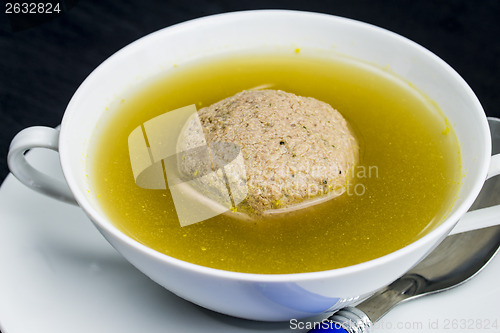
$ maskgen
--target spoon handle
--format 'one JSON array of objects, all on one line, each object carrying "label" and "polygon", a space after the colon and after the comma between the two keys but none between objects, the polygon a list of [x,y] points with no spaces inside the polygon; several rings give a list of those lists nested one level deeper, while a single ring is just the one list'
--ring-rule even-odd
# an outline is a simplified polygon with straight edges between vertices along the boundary
[{"label": "spoon handle", "polygon": [[331,316],[329,317],[327,321],[323,321],[318,327],[313,329],[308,332],[310,333],[333,332],[356,333],[367,333],[371,331],[372,322],[366,314],[362,311],[354,307],[347,307],[340,310]]}]

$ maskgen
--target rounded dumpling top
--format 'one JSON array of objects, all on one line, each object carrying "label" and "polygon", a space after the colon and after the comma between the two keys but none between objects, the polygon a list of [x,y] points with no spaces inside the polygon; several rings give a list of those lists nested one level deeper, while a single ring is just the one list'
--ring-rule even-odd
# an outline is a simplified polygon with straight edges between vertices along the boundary
[{"label": "rounded dumpling top", "polygon": [[319,196],[336,196],[343,193],[347,185],[354,167],[358,163],[359,146],[355,136],[343,116],[328,104],[310,97],[304,97],[278,90],[255,90],[241,92],[197,111],[208,146],[218,143],[232,143],[240,149],[244,163],[247,194],[243,205],[250,213],[261,214],[267,211],[280,210]]}]

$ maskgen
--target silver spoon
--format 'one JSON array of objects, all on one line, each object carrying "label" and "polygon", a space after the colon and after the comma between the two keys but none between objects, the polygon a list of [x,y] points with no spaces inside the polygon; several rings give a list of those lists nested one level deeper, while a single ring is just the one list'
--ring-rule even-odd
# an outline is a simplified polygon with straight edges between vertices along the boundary
[{"label": "silver spoon", "polygon": [[[419,297],[447,290],[460,285],[469,280],[479,273],[498,251],[500,246],[500,225],[461,233],[449,236],[421,262],[397,280],[354,307],[347,307],[338,311],[328,318],[329,322],[328,328],[325,324],[308,332],[337,332],[360,333],[370,332],[372,325],[398,304]],[[498,195],[500,187],[500,181],[497,177],[487,181],[471,209],[478,209],[498,203]],[[489,119],[493,142],[493,153],[500,153],[500,121],[496,119]]]},{"label": "silver spoon", "polygon": [[500,225],[449,236],[429,255],[416,266],[391,284],[359,304],[355,307],[345,307],[328,318],[330,322],[328,328],[325,324],[309,332],[344,332],[355,333],[370,332],[372,324],[385,315],[388,311],[399,303],[423,296],[447,290],[460,285],[475,276],[493,257],[498,251],[500,244]]}]

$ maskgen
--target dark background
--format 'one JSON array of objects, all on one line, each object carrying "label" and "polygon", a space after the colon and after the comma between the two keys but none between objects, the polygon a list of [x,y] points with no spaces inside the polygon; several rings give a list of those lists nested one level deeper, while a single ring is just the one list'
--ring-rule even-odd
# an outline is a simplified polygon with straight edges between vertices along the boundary
[{"label": "dark background", "polygon": [[268,1],[254,0],[195,0],[183,2],[179,1],[99,0],[60,0],[62,15],[55,16],[22,17],[5,15],[5,4],[1,0],[0,25],[0,180],[8,174],[6,157],[10,140],[23,128],[34,125],[57,126],[61,120],[64,110],[72,95],[88,74],[105,59],[127,44],[153,31],[187,20],[213,14],[240,10],[274,8],[303,10],[334,14],[374,24],[398,33],[415,41],[438,55],[459,72],[474,90],[489,116],[500,116],[498,80],[500,60],[500,0],[460,1],[404,1],[332,0],[328,1],[310,0]]}]

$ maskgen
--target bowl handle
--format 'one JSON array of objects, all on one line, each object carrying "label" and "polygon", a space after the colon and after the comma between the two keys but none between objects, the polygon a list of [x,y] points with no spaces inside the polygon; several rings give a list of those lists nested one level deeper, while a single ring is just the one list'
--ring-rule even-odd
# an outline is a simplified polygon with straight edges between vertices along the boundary
[{"label": "bowl handle", "polygon": [[7,159],[9,168],[13,175],[25,185],[34,190],[65,202],[77,205],[77,203],[68,187],[66,183],[62,181],[49,176],[39,171],[29,164],[25,156],[26,152],[30,149],[35,148],[47,148],[58,152],[59,130],[48,127],[36,126],[24,129],[15,136],[11,143]]},{"label": "bowl handle", "polygon": [[[492,226],[500,224],[500,205],[496,205],[489,207],[475,210],[467,212],[460,220],[458,224],[451,230],[450,235],[473,230]],[[500,175],[500,154],[496,154],[491,157],[490,166],[487,175],[486,180],[498,175]]]}]

